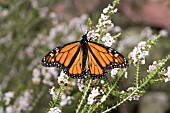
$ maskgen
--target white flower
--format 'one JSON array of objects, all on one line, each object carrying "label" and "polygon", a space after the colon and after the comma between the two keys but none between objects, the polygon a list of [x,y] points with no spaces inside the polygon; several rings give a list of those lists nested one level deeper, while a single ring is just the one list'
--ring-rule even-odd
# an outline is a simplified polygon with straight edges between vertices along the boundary
[{"label": "white flower", "polygon": [[14,92],[12,91],[8,91],[10,92],[6,92],[4,95],[3,100],[5,101],[5,105],[9,105],[9,104],[11,100],[14,96]]},{"label": "white flower", "polygon": [[110,47],[112,46],[112,43],[110,42],[105,42],[104,45]]},{"label": "white flower", "polygon": [[141,64],[145,64],[145,59],[142,59],[141,62]]},{"label": "white flower", "polygon": [[33,8],[37,8],[38,6],[38,1],[36,0],[30,0],[31,4],[31,5]]},{"label": "white flower", "polygon": [[53,86],[49,91],[52,96],[52,98],[55,98],[56,93],[55,92],[55,87]]},{"label": "white flower", "polygon": [[101,80],[100,83],[103,84],[106,82],[103,80]]},{"label": "white flower", "polygon": [[99,90],[99,88],[93,88],[90,94],[89,95],[87,100],[89,101],[87,102],[90,106],[91,105],[94,103],[95,99],[96,96],[100,95]]},{"label": "white flower", "polygon": [[101,88],[100,90],[100,93],[103,94],[104,94],[104,92]]},{"label": "white flower", "polygon": [[32,80],[33,84],[39,85],[41,80],[41,78],[37,77],[33,77]]},{"label": "white flower", "polygon": [[92,105],[94,102],[94,98],[91,93],[90,95],[89,93],[88,99],[87,97],[88,102],[87,103],[88,105]]},{"label": "white flower", "polygon": [[113,44],[112,43],[116,42],[115,41],[111,35],[109,34],[111,33],[107,33],[105,37],[102,38],[102,40],[104,43],[104,45],[109,47]]},{"label": "white flower", "polygon": [[[0,18],[2,18],[8,16],[9,12],[9,10],[5,9],[4,9],[0,11]],[[0,6],[0,8],[1,8],[1,7]]]},{"label": "white flower", "polygon": [[[6,109],[6,113],[14,113],[14,108],[11,106],[7,106]],[[1,113],[3,113],[2,111]]]},{"label": "white flower", "polygon": [[58,77],[58,70],[57,72],[55,67],[52,68],[49,68],[48,71],[54,78],[55,79],[59,78]]},{"label": "white flower", "polygon": [[54,27],[50,29],[49,33],[49,37],[50,39],[54,39],[56,37],[57,31],[57,27]]},{"label": "white flower", "polygon": [[153,32],[151,28],[150,27],[146,27],[141,33],[141,34],[143,37],[147,37],[147,38],[151,37]]},{"label": "white flower", "polygon": [[140,95],[136,93],[132,96],[133,100],[139,100],[140,96]]},{"label": "white flower", "polygon": [[60,111],[59,107],[53,107],[55,108],[50,108],[50,112],[49,110],[48,113],[61,113],[61,109]]},{"label": "white flower", "polygon": [[98,88],[95,89],[94,87],[93,90],[91,92],[92,96],[95,97],[99,95],[100,95]]},{"label": "white flower", "polygon": [[60,106],[64,106],[68,103],[67,102],[66,94],[62,94],[60,104]]},{"label": "white flower", "polygon": [[64,70],[62,70],[59,77],[58,78],[58,83],[61,84],[61,83],[68,84],[68,76],[62,71]]},{"label": "white flower", "polygon": [[47,14],[49,10],[48,7],[44,7],[39,9],[39,14],[40,18],[42,18],[46,17]]},{"label": "white flower", "polygon": [[159,34],[164,37],[168,37],[168,35],[169,35],[167,30],[165,29],[163,29],[159,31]]},{"label": "white flower", "polygon": [[129,92],[131,92],[137,88],[133,87],[130,87],[126,90]]},{"label": "white flower", "polygon": [[116,13],[118,10],[116,7],[113,12]]},{"label": "white flower", "polygon": [[14,104],[14,107],[15,113],[20,113],[22,110],[22,112],[26,111],[29,107],[31,103],[33,98],[32,99],[31,92],[29,90],[25,90],[23,94],[18,98],[17,99]]},{"label": "white flower", "polygon": [[141,41],[138,45],[138,47],[145,47],[146,46],[146,42],[145,41]]},{"label": "white flower", "polygon": [[107,15],[101,14],[101,19],[103,20],[107,20],[109,17]]},{"label": "white flower", "polygon": [[115,78],[116,74],[117,75],[119,68],[115,68],[111,70],[111,77],[114,78]]},{"label": "white flower", "polygon": [[129,58],[133,60],[134,65],[136,65],[136,64],[139,60],[141,64],[145,64],[145,57],[149,55],[149,51],[150,45],[147,45],[146,42],[142,41],[138,44],[138,46],[134,48],[132,52],[129,54]]},{"label": "white flower", "polygon": [[47,79],[44,79],[42,82],[45,84],[49,86],[53,86],[55,84],[53,82]]},{"label": "white flower", "polygon": [[109,9],[113,9],[113,5],[112,7],[109,3],[108,7]]},{"label": "white flower", "polygon": [[101,102],[104,102],[106,99],[106,95],[103,95],[102,99],[101,97]]},{"label": "white flower", "polygon": [[33,77],[39,77],[40,75],[40,70],[38,68],[34,68],[33,71]]},{"label": "white flower", "polygon": [[157,66],[158,66],[157,61],[154,61],[152,65],[149,65],[149,70],[148,68],[147,72],[150,73],[155,70],[156,70]]},{"label": "white flower", "polygon": [[120,26],[116,26],[113,28],[114,32],[119,33],[117,32],[121,32],[121,27]]},{"label": "white flower", "polygon": [[104,14],[108,13],[109,9],[108,7],[106,8],[104,8],[103,11]]},{"label": "white flower", "polygon": [[164,75],[168,78],[165,79],[165,83],[166,82],[170,81],[170,66],[168,66],[167,71]]},{"label": "white flower", "polygon": [[98,38],[99,36],[100,38],[100,34],[97,32],[100,32],[96,30],[92,30],[90,31],[89,31],[87,35],[88,39],[90,39],[94,40]]},{"label": "white flower", "polygon": [[55,12],[50,12],[49,16],[51,17],[49,18],[57,18],[57,13]]},{"label": "white flower", "polygon": [[[4,110],[2,109],[4,109],[1,105],[0,108],[0,113],[4,113]],[[6,107],[6,109],[7,109],[7,108]]]},{"label": "white flower", "polygon": [[77,85],[80,92],[83,92],[85,86],[84,83],[84,79],[78,79],[77,81]]},{"label": "white flower", "polygon": [[54,95],[56,93],[54,91],[55,87],[53,86],[49,91],[51,95]]}]

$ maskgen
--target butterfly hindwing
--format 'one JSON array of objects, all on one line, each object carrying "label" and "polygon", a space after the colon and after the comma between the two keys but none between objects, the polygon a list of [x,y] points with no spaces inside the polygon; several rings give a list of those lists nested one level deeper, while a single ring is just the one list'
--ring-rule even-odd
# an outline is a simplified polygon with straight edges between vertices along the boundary
[{"label": "butterfly hindwing", "polygon": [[108,69],[117,68],[124,68],[128,67],[128,62],[120,53],[115,50],[111,48],[98,43],[89,41],[88,44],[88,53],[89,67],[90,73],[92,78],[100,78],[106,74]]}]

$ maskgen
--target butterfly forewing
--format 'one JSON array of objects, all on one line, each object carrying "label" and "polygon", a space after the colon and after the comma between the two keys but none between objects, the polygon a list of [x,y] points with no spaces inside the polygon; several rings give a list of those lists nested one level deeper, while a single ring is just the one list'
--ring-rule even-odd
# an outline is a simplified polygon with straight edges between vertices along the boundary
[{"label": "butterfly forewing", "polygon": [[70,62],[72,60],[73,56],[78,48],[80,47],[80,42],[77,41],[77,42],[70,43],[66,45],[57,47],[51,51],[46,55],[45,56],[42,60],[42,65],[46,67],[59,67],[63,66],[66,67],[68,66],[68,62]]},{"label": "butterfly forewing", "polygon": [[75,42],[71,43],[70,43],[66,45],[58,47],[49,52],[43,59],[42,61],[42,65],[46,67],[53,67],[62,68],[66,74],[74,78],[84,78],[84,76],[82,70],[82,60],[83,60],[82,58],[83,54],[81,46],[80,41]]}]

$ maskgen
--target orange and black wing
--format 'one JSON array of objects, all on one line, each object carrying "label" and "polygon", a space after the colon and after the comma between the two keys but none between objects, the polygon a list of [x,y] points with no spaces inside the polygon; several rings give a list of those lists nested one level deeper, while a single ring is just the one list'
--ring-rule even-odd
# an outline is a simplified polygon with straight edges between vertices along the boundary
[{"label": "orange and black wing", "polygon": [[129,66],[128,62],[125,57],[115,50],[111,48],[98,43],[89,41],[88,44],[88,64],[86,64],[86,68],[87,66],[89,70],[91,75],[91,78],[100,78],[105,75],[106,75],[108,69],[117,68],[127,68]]},{"label": "orange and black wing", "polygon": [[75,78],[84,78],[84,72],[82,70],[83,54],[82,56],[83,52],[81,46],[80,41],[76,41],[78,42],[74,42],[64,45],[65,46],[60,46],[54,49],[47,54],[42,60],[42,65],[46,67],[53,67],[62,68],[64,72],[65,73],[69,76]]}]

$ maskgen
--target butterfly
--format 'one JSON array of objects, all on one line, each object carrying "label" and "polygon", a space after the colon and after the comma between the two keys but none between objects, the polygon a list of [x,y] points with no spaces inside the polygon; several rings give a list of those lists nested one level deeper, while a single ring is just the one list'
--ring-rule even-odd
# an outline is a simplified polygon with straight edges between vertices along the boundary
[{"label": "butterfly", "polygon": [[45,56],[42,60],[42,65],[46,67],[55,67],[63,69],[64,73],[73,78],[80,78],[78,79],[85,78],[86,73],[87,74],[90,74],[90,76],[93,80],[94,79],[100,78],[106,75],[108,70],[110,69],[117,68],[127,68],[129,65],[128,60],[121,54],[117,51],[112,48],[106,46],[92,41],[87,39],[87,33],[84,35],[83,35],[81,40],[69,43],[55,48],[47,54]]}]

